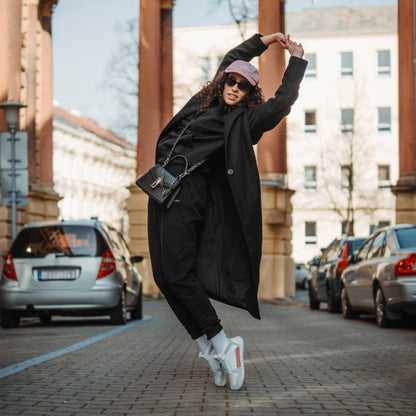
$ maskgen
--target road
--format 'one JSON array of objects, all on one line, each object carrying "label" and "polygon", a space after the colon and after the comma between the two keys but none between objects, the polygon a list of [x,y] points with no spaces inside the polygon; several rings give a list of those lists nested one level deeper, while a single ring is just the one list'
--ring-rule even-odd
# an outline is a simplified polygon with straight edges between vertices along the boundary
[{"label": "road", "polygon": [[313,311],[298,305],[261,303],[262,321],[252,319],[247,312],[215,303],[225,329],[231,336],[242,335],[246,343],[246,380],[240,392],[216,387],[204,363],[197,356],[197,347],[176,321],[164,300],[148,300],[144,302],[145,320],[133,322],[123,327],[112,327],[106,319],[56,319],[48,327],[33,319],[16,329],[0,330],[0,412],[1,416],[30,415],[168,415],[175,416],[196,415],[235,416],[246,415],[329,415],[363,415],[381,416],[416,415],[416,327],[412,321],[397,328],[379,329],[373,319],[345,320],[338,314],[330,314],[323,310]]}]

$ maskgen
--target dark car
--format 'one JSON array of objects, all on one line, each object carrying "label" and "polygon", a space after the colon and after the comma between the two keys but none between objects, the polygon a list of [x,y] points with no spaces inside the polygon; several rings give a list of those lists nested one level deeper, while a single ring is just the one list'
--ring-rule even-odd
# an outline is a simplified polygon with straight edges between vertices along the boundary
[{"label": "dark car", "polygon": [[356,237],[344,237],[334,239],[327,248],[324,249],[318,263],[316,268],[311,272],[311,278],[308,283],[310,309],[319,309],[321,302],[326,302],[328,311],[332,313],[340,311],[341,299],[341,293],[340,278],[343,271],[348,265],[349,259],[358,251],[365,239]]},{"label": "dark car", "polygon": [[6,328],[17,327],[22,316],[37,316],[45,323],[50,322],[52,315],[75,315],[79,316],[98,315],[109,315],[113,324],[125,324],[127,319],[127,310],[131,310],[131,318],[142,319],[142,279],[133,264],[142,260],[142,256],[131,256],[128,246],[119,232],[109,224],[93,219],[74,221],[46,221],[31,223],[24,226],[15,239],[6,257],[0,282],[0,309],[2,325]]},{"label": "dark car", "polygon": [[353,264],[348,267],[343,274],[341,279],[342,291],[342,311],[344,318],[358,318],[361,313],[375,313],[377,324],[381,327],[387,327],[406,315],[416,316],[416,224],[401,224],[380,229],[370,236],[353,259]]}]

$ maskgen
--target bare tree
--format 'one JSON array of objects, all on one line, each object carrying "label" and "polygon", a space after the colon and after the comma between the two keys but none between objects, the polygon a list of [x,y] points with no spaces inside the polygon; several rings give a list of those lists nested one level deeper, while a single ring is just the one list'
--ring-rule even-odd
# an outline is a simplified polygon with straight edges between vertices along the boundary
[{"label": "bare tree", "polygon": [[217,7],[226,4],[228,7],[229,12],[234,21],[238,27],[240,35],[243,40],[245,39],[245,33],[246,29],[245,26],[248,21],[257,20],[258,16],[258,0],[211,0],[212,7]]},{"label": "bare tree", "polygon": [[343,103],[338,109],[330,106],[326,109],[326,122],[329,126],[333,124],[332,131],[338,131],[332,137],[328,147],[328,137],[321,137],[320,156],[320,165],[325,192],[330,202],[331,209],[338,214],[344,225],[344,232],[348,235],[355,235],[354,224],[355,218],[358,212],[368,213],[377,209],[376,196],[374,186],[363,179],[368,171],[368,161],[375,159],[371,156],[376,152],[375,145],[370,139],[373,128],[373,124],[365,94],[365,86],[354,82],[352,90],[347,89],[344,95],[341,91],[338,102]]},{"label": "bare tree", "polygon": [[116,130],[123,131],[127,133],[129,137],[137,137],[137,120],[138,98],[138,63],[139,59],[138,48],[139,33],[138,24],[138,19],[131,19],[120,25],[116,29],[120,38],[118,49],[112,55],[107,65],[103,87],[111,89],[114,97],[117,103],[117,114],[114,115],[114,125]]}]

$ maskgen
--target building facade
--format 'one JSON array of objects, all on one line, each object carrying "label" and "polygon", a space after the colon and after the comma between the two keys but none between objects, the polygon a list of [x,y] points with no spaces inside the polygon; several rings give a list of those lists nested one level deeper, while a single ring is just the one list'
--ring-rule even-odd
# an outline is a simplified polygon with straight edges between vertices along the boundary
[{"label": "building facade", "polygon": [[[286,183],[295,192],[292,198],[292,257],[297,262],[307,261],[338,236],[348,231],[348,225],[352,226],[355,235],[366,236],[379,225],[395,222],[395,198],[390,189],[398,178],[397,7],[373,8],[319,9],[286,14],[286,32],[303,43],[309,64],[299,97],[287,119],[287,155],[288,171]],[[241,41],[240,32],[235,25],[228,26],[174,29],[175,112],[193,92],[194,93],[213,76],[219,61],[226,51]],[[253,22],[246,25],[244,34],[246,38],[257,32],[257,24]]]},{"label": "building facade", "polygon": [[[0,68],[0,102],[15,100],[25,105],[20,111],[20,122],[18,128],[27,132],[28,150],[28,205],[17,206],[16,224],[18,231],[26,222],[56,218],[58,213],[57,204],[59,197],[53,189],[52,160],[52,14],[58,0],[1,0],[0,5],[0,59],[2,64]],[[0,263],[10,246],[12,239],[12,209],[8,206],[0,206]],[[3,111],[0,111],[0,131],[8,130]]]},{"label": "building facade", "polygon": [[100,128],[93,120],[72,113],[54,106],[53,131],[53,159],[54,189],[61,197],[58,206],[60,219],[87,219],[91,217],[97,217],[102,220],[110,223],[128,238],[128,222],[127,201],[129,197],[128,187],[135,181],[136,163],[136,146],[108,130]]}]

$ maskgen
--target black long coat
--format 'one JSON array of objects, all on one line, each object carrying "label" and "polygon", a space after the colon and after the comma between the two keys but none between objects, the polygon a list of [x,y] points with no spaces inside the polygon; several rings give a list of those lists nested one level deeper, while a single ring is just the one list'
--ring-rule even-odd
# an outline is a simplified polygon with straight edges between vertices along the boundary
[{"label": "black long coat", "polygon": [[[225,171],[215,171],[208,178],[208,197],[203,225],[195,261],[195,274],[210,297],[228,304],[248,310],[254,317],[260,319],[257,293],[259,282],[259,271],[262,247],[262,217],[259,175],[253,145],[257,143],[264,132],[273,128],[287,115],[298,94],[299,85],[303,77],[307,62],[301,58],[291,57],[281,84],[274,97],[250,110],[238,107],[224,117],[225,138]],[[264,52],[267,48],[260,39],[261,35],[257,34],[227,53],[221,63],[216,76],[222,72],[232,62],[239,59],[248,61]],[[172,119],[163,130],[159,138],[166,136],[170,130],[175,128],[180,121],[196,111],[200,103],[198,97],[194,96]],[[160,156],[157,152],[156,159]]]}]

